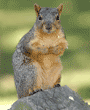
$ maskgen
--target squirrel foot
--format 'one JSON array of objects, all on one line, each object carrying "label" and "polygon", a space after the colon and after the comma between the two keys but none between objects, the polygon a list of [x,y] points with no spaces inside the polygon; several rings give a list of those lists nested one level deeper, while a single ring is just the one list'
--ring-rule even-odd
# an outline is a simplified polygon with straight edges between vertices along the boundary
[{"label": "squirrel foot", "polygon": [[42,91],[42,89],[38,89],[38,90],[33,91],[35,92],[30,93],[28,94],[32,95],[40,91]]},{"label": "squirrel foot", "polygon": [[61,85],[60,84],[56,84],[54,87],[54,88],[57,87],[61,87]]}]

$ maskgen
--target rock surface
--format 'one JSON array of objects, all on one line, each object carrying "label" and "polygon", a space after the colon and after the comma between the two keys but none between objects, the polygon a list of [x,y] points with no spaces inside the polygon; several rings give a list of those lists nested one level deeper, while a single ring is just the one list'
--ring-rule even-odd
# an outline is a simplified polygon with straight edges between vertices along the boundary
[{"label": "rock surface", "polygon": [[10,109],[7,110],[90,110],[90,105],[87,104],[89,103],[85,103],[82,99],[76,92],[72,91],[69,87],[65,85],[66,86],[58,87],[57,87],[50,89],[42,91],[40,91],[36,93],[31,96],[25,97],[22,98],[17,100],[12,106]]}]

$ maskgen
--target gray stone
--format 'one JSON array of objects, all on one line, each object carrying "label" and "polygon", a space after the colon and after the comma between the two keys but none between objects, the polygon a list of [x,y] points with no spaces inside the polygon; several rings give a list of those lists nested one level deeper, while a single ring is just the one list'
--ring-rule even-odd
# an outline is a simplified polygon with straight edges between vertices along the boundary
[{"label": "gray stone", "polygon": [[19,99],[14,103],[10,109],[7,110],[90,110],[90,105],[87,104],[89,103],[85,103],[82,99],[78,94],[79,93],[77,93],[73,91],[67,86],[65,85],[66,86],[57,87],[50,89],[42,91],[40,91],[30,96],[24,97],[20,99]]}]

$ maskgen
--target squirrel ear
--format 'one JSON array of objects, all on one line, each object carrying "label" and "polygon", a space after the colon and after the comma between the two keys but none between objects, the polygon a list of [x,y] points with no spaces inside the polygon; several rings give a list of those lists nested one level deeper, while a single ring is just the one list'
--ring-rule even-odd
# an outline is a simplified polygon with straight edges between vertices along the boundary
[{"label": "squirrel ear", "polygon": [[61,4],[57,7],[57,8],[59,12],[59,15],[61,15],[63,7],[63,3]]},{"label": "squirrel ear", "polygon": [[34,6],[35,11],[38,18],[38,16],[39,12],[41,8],[38,4],[35,3]]}]

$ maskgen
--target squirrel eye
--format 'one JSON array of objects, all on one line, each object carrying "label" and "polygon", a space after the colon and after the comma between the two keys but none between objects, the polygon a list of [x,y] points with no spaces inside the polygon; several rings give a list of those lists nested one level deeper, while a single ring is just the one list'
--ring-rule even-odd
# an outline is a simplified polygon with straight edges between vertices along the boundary
[{"label": "squirrel eye", "polygon": [[57,15],[56,20],[59,20],[59,16],[58,17]]},{"label": "squirrel eye", "polygon": [[40,15],[39,20],[42,20],[42,17]]}]

